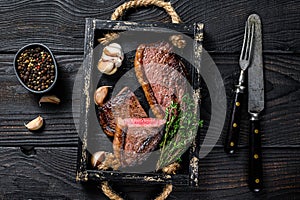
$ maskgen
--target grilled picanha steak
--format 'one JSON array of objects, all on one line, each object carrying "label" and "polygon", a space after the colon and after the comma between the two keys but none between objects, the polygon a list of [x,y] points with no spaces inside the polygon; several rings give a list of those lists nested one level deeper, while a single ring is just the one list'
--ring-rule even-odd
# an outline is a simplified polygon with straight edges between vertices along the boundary
[{"label": "grilled picanha steak", "polygon": [[98,107],[100,124],[104,132],[109,136],[114,136],[115,132],[116,125],[116,121],[118,117],[123,118],[144,118],[148,116],[140,104],[137,98],[133,92],[127,87],[124,87],[115,97],[107,102],[103,105]]},{"label": "grilled picanha steak", "polygon": [[164,129],[165,121],[164,119],[150,118],[128,118],[124,119],[118,118],[117,123],[116,130],[113,142],[113,147],[116,158],[120,161],[122,167],[134,166],[141,163],[147,159],[151,152],[156,149],[162,137]]},{"label": "grilled picanha steak", "polygon": [[147,44],[142,44],[137,48],[136,53],[134,64],[136,75],[138,80],[142,87],[145,94],[147,100],[150,106],[152,111],[156,117],[161,119],[164,118],[166,109],[170,104],[172,100],[180,103],[183,96],[187,91],[187,73],[186,69],[176,56],[171,52],[171,48],[169,44],[164,42],[159,43]]}]

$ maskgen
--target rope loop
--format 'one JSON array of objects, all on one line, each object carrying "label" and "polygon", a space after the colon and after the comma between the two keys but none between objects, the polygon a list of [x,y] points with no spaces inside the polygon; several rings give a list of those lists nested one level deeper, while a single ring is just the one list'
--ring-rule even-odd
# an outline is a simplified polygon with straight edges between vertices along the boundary
[{"label": "rope loop", "polygon": [[[126,2],[125,3],[116,8],[112,15],[111,16],[111,20],[116,20],[120,18],[124,14],[126,10],[133,8],[142,7],[153,6],[153,5],[164,9],[171,18],[173,24],[174,23],[180,23],[182,22],[179,16],[176,12],[174,8],[172,6],[170,2],[165,2],[162,0],[134,0]],[[119,37],[119,33],[111,32],[113,33],[109,33],[105,34],[103,38],[98,39],[98,40],[101,44],[106,45]]]},{"label": "rope loop", "polygon": [[134,0],[132,1],[126,2],[118,7],[114,12],[111,17],[111,20],[116,20],[122,16],[123,16],[124,12],[129,9],[132,8],[142,7],[153,6],[153,5],[164,9],[168,14],[171,17],[172,23],[181,23],[181,20],[179,16],[171,5],[171,3],[169,2],[165,2],[161,0]]}]

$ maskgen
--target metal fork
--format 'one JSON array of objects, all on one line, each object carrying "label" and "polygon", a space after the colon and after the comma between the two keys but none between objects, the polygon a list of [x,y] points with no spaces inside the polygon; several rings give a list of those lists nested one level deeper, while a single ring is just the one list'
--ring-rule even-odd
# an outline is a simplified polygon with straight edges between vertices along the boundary
[{"label": "metal fork", "polygon": [[241,70],[239,80],[239,84],[235,87],[241,86],[244,82],[244,74],[250,63],[250,58],[251,60],[253,42],[254,32],[254,26],[253,22],[250,26],[248,24],[251,22],[247,22],[245,28],[244,38],[243,43],[242,50],[240,56],[239,63]]},{"label": "metal fork", "polygon": [[254,24],[250,22],[249,17],[248,19],[245,26],[245,30],[242,49],[241,52],[239,61],[240,69],[241,67],[238,85],[236,85],[235,94],[235,98],[234,102],[231,116],[230,120],[230,124],[225,143],[224,148],[225,148],[225,152],[232,154],[236,152],[239,136],[240,129],[241,109],[241,105],[243,94],[245,89],[244,82],[245,76],[245,72],[249,65],[250,65],[250,61],[252,57],[252,51],[254,32]]}]

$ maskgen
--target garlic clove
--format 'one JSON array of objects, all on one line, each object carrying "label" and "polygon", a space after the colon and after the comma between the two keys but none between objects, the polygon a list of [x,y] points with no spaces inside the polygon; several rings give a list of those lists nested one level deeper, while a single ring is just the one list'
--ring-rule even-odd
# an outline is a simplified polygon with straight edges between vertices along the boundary
[{"label": "garlic clove", "polygon": [[113,61],[119,57],[114,57],[107,55],[103,52],[102,57],[101,55],[101,60],[102,60],[106,62],[111,61]]},{"label": "garlic clove", "polygon": [[95,168],[103,163],[106,157],[106,152],[102,151],[97,151],[99,152],[96,152],[92,155],[91,160],[91,164],[93,168]]},{"label": "garlic clove", "polygon": [[117,43],[112,43],[107,46],[109,46],[120,49],[122,49],[121,45]]},{"label": "garlic clove", "polygon": [[118,68],[116,67],[115,67],[109,72],[105,74],[110,75],[111,75],[115,73],[116,73],[116,72]]},{"label": "garlic clove", "polygon": [[101,59],[102,61],[106,62],[110,62],[114,63],[115,67],[119,68],[122,64],[122,59],[118,57],[114,57],[108,56],[104,54],[103,55]]},{"label": "garlic clove", "polygon": [[124,57],[124,54],[122,50],[122,48],[119,44],[115,43],[113,43],[107,46],[103,49],[103,53],[109,56],[116,57],[118,57],[122,59],[123,61]]},{"label": "garlic clove", "polygon": [[28,129],[32,131],[34,131],[40,129],[43,125],[43,118],[40,116],[38,116],[38,117],[29,122],[30,123],[24,124],[26,127]]},{"label": "garlic clove", "polygon": [[120,45],[116,43],[112,43],[104,48],[100,59],[98,63],[98,69],[100,72],[105,74],[110,75],[114,74],[121,65],[124,58],[124,54]]},{"label": "garlic clove", "polygon": [[53,95],[48,95],[41,97],[41,99],[39,101],[39,106],[41,106],[41,103],[48,103],[59,104],[60,102],[60,100],[57,96]]},{"label": "garlic clove", "polygon": [[121,57],[122,55],[122,53],[120,49],[114,47],[108,46],[104,48],[103,51],[104,54],[112,57]]},{"label": "garlic clove", "polygon": [[101,59],[100,60],[98,63],[98,67],[97,65],[99,71],[102,73],[107,74],[109,74],[114,68],[115,67],[114,62],[109,61],[105,61]]},{"label": "garlic clove", "polygon": [[99,87],[95,92],[94,95],[94,100],[95,104],[99,106],[103,105],[105,99],[108,93],[108,88],[112,87],[110,86],[103,86]]},{"label": "garlic clove", "polygon": [[120,58],[118,58],[114,60],[115,67],[118,68],[122,65],[122,59]]}]

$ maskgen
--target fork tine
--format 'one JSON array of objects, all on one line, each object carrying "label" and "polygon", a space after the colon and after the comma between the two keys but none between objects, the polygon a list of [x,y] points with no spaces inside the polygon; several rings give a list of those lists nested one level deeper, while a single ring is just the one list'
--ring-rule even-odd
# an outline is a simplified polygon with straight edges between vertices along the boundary
[{"label": "fork tine", "polygon": [[249,25],[249,24],[250,23],[246,22],[244,38],[242,49],[240,57],[240,60],[249,61],[252,52],[252,48],[254,33],[254,24]]},{"label": "fork tine", "polygon": [[248,23],[248,27],[247,34],[248,32],[247,38],[246,51],[243,59],[249,61],[251,53],[252,46],[253,34],[253,26],[254,26],[252,22],[250,25]]},{"label": "fork tine", "polygon": [[247,32],[247,36],[246,47],[246,51],[244,56],[243,57],[244,60],[247,60],[248,56],[249,49],[250,39],[250,35],[251,25],[250,27],[248,23]]},{"label": "fork tine", "polygon": [[249,49],[249,53],[247,57],[247,60],[249,60],[252,52],[253,46],[253,42],[254,34],[255,24],[252,23],[250,29],[251,27],[250,34],[251,34],[250,37],[250,42],[249,40],[250,44],[248,45],[250,45]]},{"label": "fork tine", "polygon": [[247,31],[248,27],[248,22],[246,22],[244,33],[244,35],[242,49],[240,56],[240,60],[243,60],[244,55],[245,51],[245,47],[246,43],[248,30]]}]

